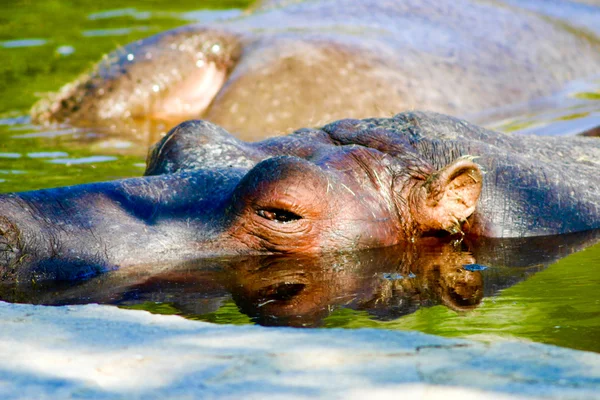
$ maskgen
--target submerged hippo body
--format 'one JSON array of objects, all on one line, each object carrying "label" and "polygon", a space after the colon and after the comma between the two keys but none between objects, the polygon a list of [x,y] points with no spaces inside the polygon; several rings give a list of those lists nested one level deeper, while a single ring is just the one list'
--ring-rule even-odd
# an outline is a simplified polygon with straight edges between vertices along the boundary
[{"label": "submerged hippo body", "polygon": [[302,1],[263,1],[243,16],[206,25],[198,24],[172,30],[131,44],[111,54],[92,71],[34,107],[33,116],[37,122],[65,121],[86,126],[112,126],[125,131],[146,118],[164,120],[173,125],[187,118],[202,118],[213,122],[244,139],[259,139],[268,134],[288,133],[300,126],[318,126],[341,118],[388,117],[398,110],[425,109],[457,115],[467,115],[494,108],[527,101],[554,93],[570,81],[595,75],[600,71],[600,32],[591,21],[600,19],[600,8],[564,1],[554,2],[550,8],[542,1],[411,0],[403,1],[306,0]]},{"label": "submerged hippo body", "polygon": [[600,142],[595,138],[574,138],[522,137],[492,132],[453,118],[433,113],[404,113],[388,119],[342,120],[317,129],[301,129],[290,135],[253,143],[241,142],[219,127],[204,121],[188,121],[174,128],[150,153],[145,177],[0,196],[1,268],[4,279],[71,279],[92,275],[110,268],[203,257],[263,254],[314,253],[384,247],[426,236],[465,235],[472,237],[519,237],[552,235],[600,228],[600,177],[598,173]]}]

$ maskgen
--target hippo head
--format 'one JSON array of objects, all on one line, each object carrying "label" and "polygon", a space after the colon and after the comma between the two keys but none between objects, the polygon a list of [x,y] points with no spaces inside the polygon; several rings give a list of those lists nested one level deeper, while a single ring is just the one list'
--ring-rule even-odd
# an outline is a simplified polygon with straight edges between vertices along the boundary
[{"label": "hippo head", "polygon": [[253,254],[317,253],[389,246],[424,235],[461,232],[463,225],[474,212],[481,189],[482,177],[480,170],[469,158],[458,155],[452,160],[436,160],[438,167],[419,154],[419,139],[408,131],[406,123],[400,120],[344,120],[319,129],[303,129],[291,135],[254,143],[241,142],[217,126],[201,121],[189,121],[175,128],[152,149],[145,177],[47,190],[3,195],[0,199],[2,246],[1,271],[5,279],[18,279],[34,271],[38,279],[71,279],[91,275],[108,268],[118,268],[140,263],[170,261],[176,259]]},{"label": "hippo head", "polygon": [[481,181],[477,167],[470,161],[462,159],[450,164],[442,170],[413,179],[411,174],[395,174],[389,157],[375,150],[352,146],[327,153],[310,160],[289,156],[279,156],[261,161],[243,177],[232,193],[230,205],[226,212],[229,220],[228,234],[250,249],[278,253],[304,253],[389,246],[426,232],[443,231],[459,233],[463,221],[473,213],[478,196]]},{"label": "hippo head", "polygon": [[326,126],[319,130],[303,129],[291,135],[249,144],[233,139],[228,133],[213,125],[202,121],[190,121],[175,128],[151,150],[146,175],[194,173],[208,169],[229,175],[238,168],[242,174],[229,191],[222,187],[215,188],[228,200],[222,214],[226,235],[245,247],[243,252],[252,251],[275,253],[308,253],[388,246],[429,233],[460,233],[463,223],[474,211],[481,190],[482,178],[479,167],[468,158],[458,155],[436,167],[419,154],[419,139],[405,132],[410,123],[399,120],[344,120]]}]

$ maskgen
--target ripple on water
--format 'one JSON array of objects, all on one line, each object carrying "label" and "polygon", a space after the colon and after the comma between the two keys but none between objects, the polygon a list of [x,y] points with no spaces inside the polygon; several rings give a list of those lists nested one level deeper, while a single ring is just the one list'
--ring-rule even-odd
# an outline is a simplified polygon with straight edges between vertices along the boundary
[{"label": "ripple on water", "polygon": [[90,20],[94,20],[111,19],[125,17],[131,17],[139,20],[143,20],[151,18],[152,13],[147,11],[140,11],[136,8],[130,7],[128,8],[114,9],[97,12],[89,14],[87,18]]},{"label": "ripple on water", "polygon": [[507,132],[514,132],[518,134],[552,136],[572,136],[580,134],[587,134],[600,128],[600,81],[594,78],[590,80],[573,82],[567,89],[550,97],[538,100],[531,103],[510,106],[473,117],[472,121],[486,126],[491,129]]},{"label": "ripple on water", "polygon": [[[46,130],[46,129],[22,134],[18,134],[12,135],[12,139],[21,139],[44,138],[53,138],[61,136],[68,136],[86,134],[92,133],[94,131],[77,128],[68,128],[66,129],[54,129]],[[26,130],[37,129],[32,126],[24,126],[20,128]],[[15,128],[10,130],[21,130],[15,127]]]},{"label": "ripple on water", "polygon": [[155,28],[147,26],[137,26],[135,27],[120,28],[102,29],[98,29],[88,30],[82,31],[82,35],[85,37],[114,36],[123,36],[128,35],[134,32],[146,32]]},{"label": "ripple on water", "polygon": [[17,48],[32,47],[42,46],[48,43],[47,39],[32,38],[28,39],[22,39],[3,41],[0,42],[0,46],[7,49],[13,48]]},{"label": "ripple on water", "polygon": [[111,156],[102,156],[92,156],[77,158],[59,158],[47,160],[48,163],[59,164],[64,164],[68,165],[75,164],[80,164],[104,162],[113,161],[117,160],[117,157]]},{"label": "ripple on water", "polygon": [[12,159],[21,158],[22,156],[22,154],[18,153],[0,153],[0,158],[8,158]]},{"label": "ripple on water", "polygon": [[67,157],[70,155],[69,154],[65,152],[61,152],[51,151],[49,152],[37,152],[27,153],[27,157],[32,158],[56,158]]}]

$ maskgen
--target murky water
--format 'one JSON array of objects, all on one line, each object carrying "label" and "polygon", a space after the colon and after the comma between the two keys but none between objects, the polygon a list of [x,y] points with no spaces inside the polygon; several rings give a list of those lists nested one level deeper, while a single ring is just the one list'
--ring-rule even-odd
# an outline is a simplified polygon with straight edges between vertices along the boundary
[{"label": "murky water", "polygon": [[[539,240],[436,244],[417,249],[396,248],[312,259],[286,259],[269,258],[211,261],[176,266],[144,267],[125,273],[117,272],[69,287],[0,287],[0,296],[6,300],[50,304],[100,302],[220,323],[258,323],[272,325],[336,327],[376,327],[390,329],[413,329],[446,336],[477,337],[489,340],[514,337],[600,352],[600,245],[593,245],[597,236],[589,234]],[[154,126],[151,135],[143,132],[124,139],[107,130],[32,126],[26,113],[40,93],[56,90],[110,50],[142,37],[188,22],[235,16],[247,1],[213,2],[228,10],[208,11],[209,2],[181,1],[175,3],[130,1],[79,2],[75,5],[44,0],[3,2],[0,9],[0,192],[20,191],[141,175],[147,148],[171,126]],[[478,118],[495,129],[550,134],[594,133],[600,122],[600,80],[575,83],[554,98],[548,99],[515,116],[514,107]]]}]

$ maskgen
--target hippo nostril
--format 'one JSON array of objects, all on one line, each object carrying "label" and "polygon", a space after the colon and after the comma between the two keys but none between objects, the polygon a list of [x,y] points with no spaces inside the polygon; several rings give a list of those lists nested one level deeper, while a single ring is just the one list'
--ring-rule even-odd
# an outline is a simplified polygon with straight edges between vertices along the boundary
[{"label": "hippo nostril", "polygon": [[261,209],[257,211],[258,215],[268,220],[275,221],[281,223],[287,223],[302,219],[302,217],[292,212],[286,210],[278,209]]}]

